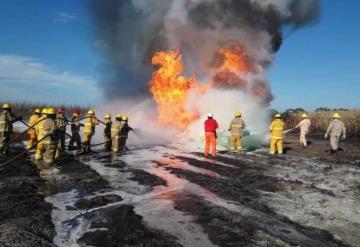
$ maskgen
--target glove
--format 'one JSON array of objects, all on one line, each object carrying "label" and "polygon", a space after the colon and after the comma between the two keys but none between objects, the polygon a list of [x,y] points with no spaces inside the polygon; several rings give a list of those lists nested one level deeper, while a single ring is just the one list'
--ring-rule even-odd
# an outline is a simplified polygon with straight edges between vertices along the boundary
[{"label": "glove", "polygon": [[326,133],[324,137],[326,138],[324,139],[327,139],[328,135]]}]

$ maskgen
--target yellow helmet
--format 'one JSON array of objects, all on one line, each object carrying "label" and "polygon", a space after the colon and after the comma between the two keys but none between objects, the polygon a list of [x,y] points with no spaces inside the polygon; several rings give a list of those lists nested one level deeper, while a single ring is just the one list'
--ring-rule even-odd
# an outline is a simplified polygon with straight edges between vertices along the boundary
[{"label": "yellow helmet", "polygon": [[240,112],[236,112],[235,115],[235,117],[241,117],[241,113]]},{"label": "yellow helmet", "polygon": [[87,113],[89,115],[91,116],[96,114],[95,113],[94,111],[90,109]]},{"label": "yellow helmet", "polygon": [[2,109],[11,109],[11,105],[8,103],[4,103],[2,107]]},{"label": "yellow helmet", "polygon": [[104,119],[111,119],[112,117],[110,113],[106,113],[104,116]]},{"label": "yellow helmet", "polygon": [[340,119],[341,117],[339,113],[334,113],[332,117],[335,118]]},{"label": "yellow helmet", "polygon": [[116,118],[121,119],[122,119],[122,116],[124,115],[118,114],[117,113]]},{"label": "yellow helmet", "polygon": [[47,115],[55,115],[56,113],[55,109],[53,108],[48,108],[46,112]]},{"label": "yellow helmet", "polygon": [[282,117],[280,113],[276,113],[278,114],[275,114],[275,118],[281,118]]},{"label": "yellow helmet", "polygon": [[303,113],[301,117],[303,118],[307,118],[309,116],[305,113]]},{"label": "yellow helmet", "polygon": [[122,117],[121,117],[123,121],[127,121],[128,120],[128,116],[126,115],[122,115]]},{"label": "yellow helmet", "polygon": [[49,110],[47,108],[43,108],[41,113],[43,114],[47,114],[47,110]]},{"label": "yellow helmet", "polygon": [[34,113],[39,114],[41,114],[41,110],[38,108],[36,109],[35,109]]}]

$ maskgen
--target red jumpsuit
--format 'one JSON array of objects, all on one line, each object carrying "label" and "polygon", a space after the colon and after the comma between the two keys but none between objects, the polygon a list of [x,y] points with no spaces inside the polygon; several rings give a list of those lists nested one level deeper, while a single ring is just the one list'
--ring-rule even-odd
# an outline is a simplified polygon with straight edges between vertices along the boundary
[{"label": "red jumpsuit", "polygon": [[211,153],[214,158],[216,155],[216,137],[217,139],[216,132],[217,127],[218,129],[218,124],[215,119],[210,118],[206,120],[204,124],[205,132],[205,149],[204,153],[205,157],[207,157],[209,153],[209,149],[211,148]]}]

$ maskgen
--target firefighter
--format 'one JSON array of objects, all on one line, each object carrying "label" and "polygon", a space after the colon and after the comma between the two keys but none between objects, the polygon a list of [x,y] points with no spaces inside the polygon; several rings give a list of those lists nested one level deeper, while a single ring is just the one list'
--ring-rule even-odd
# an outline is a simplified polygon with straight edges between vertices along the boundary
[{"label": "firefighter", "polygon": [[38,161],[42,159],[43,157],[44,147],[43,136],[44,138],[43,131],[43,124],[45,120],[47,117],[47,108],[43,108],[41,113],[42,113],[41,117],[39,118],[38,123],[35,127],[35,129],[37,137],[37,144],[35,154],[35,160]]},{"label": "firefighter", "polygon": [[302,121],[294,128],[299,128],[300,130],[300,137],[299,142],[300,140],[300,145],[305,148],[306,146],[307,148],[307,143],[306,136],[309,132],[311,126],[311,122],[306,113],[303,113],[302,116]]},{"label": "firefighter", "polygon": [[[80,116],[80,112],[81,113],[79,109],[77,109],[73,112],[71,122],[71,130],[72,134],[71,138],[69,142],[69,146],[68,148],[69,150],[73,150],[81,148],[81,143],[80,128],[84,126],[79,120]],[[76,143],[76,148],[74,147],[74,143]]]},{"label": "firefighter", "polygon": [[210,147],[211,149],[211,153],[214,158],[216,155],[216,142],[217,136],[216,131],[218,127],[218,124],[214,117],[212,113],[209,113],[208,116],[207,120],[204,122],[205,136],[205,148],[204,153],[205,157],[207,157],[209,153]]},{"label": "firefighter", "polygon": [[242,150],[242,144],[243,130],[244,130],[246,126],[244,121],[241,117],[241,113],[240,112],[236,112],[235,115],[235,117],[231,122],[228,130],[231,132],[230,147],[230,151],[234,153],[241,152]]},{"label": "firefighter", "polygon": [[120,144],[121,140],[120,133],[123,123],[122,125],[122,115],[118,114],[117,116],[116,114],[115,120],[112,124],[111,129],[112,145],[111,150],[115,153],[120,151]]},{"label": "firefighter", "polygon": [[61,135],[60,134],[59,128],[56,123],[56,113],[54,109],[53,108],[49,108],[46,112],[47,117],[43,122],[42,128],[44,140],[43,139],[44,147],[44,160],[45,168],[47,168],[51,166],[54,162],[58,146],[58,141]]},{"label": "firefighter", "polygon": [[328,127],[325,136],[325,140],[330,135],[331,154],[332,153],[336,153],[338,150],[338,146],[340,138],[345,139],[346,137],[346,129],[344,124],[341,120],[341,117],[339,113],[334,113],[332,117],[333,119],[330,123]]},{"label": "firefighter", "polygon": [[58,134],[59,141],[58,142],[58,146],[56,152],[56,158],[59,158],[62,153],[64,152],[65,148],[66,129],[66,128],[68,121],[68,120],[65,115],[65,110],[62,106],[60,109],[59,107],[56,117],[56,125],[59,131]]},{"label": "firefighter", "polygon": [[105,121],[105,126],[104,131],[103,133],[105,142],[104,147],[105,151],[111,151],[112,147],[112,137],[111,133],[112,123],[111,117],[112,118],[111,114],[107,113],[106,113],[104,117]]},{"label": "firefighter", "polygon": [[87,118],[88,117],[85,121],[83,131],[83,137],[84,143],[83,141],[82,151],[83,153],[87,153],[90,152],[91,139],[92,137],[95,133],[95,126],[99,124],[99,122],[97,118],[95,117],[95,113],[93,110],[89,110],[87,114]]},{"label": "firefighter", "polygon": [[119,148],[122,152],[123,151],[127,150],[126,143],[128,138],[128,134],[132,129],[133,128],[128,125],[128,116],[126,115],[122,115],[121,120],[120,140],[119,147]]},{"label": "firefighter", "polygon": [[276,115],[275,113],[275,119],[271,124],[269,128],[270,132],[271,132],[270,151],[270,155],[274,155],[276,151],[276,147],[278,152],[278,153],[280,156],[283,152],[283,143],[284,133],[285,123],[282,121],[280,112],[279,114],[278,112]]},{"label": "firefighter", "polygon": [[41,114],[41,110],[39,109],[35,109],[34,113],[30,116],[28,123],[31,128],[28,131],[29,139],[27,145],[27,149],[29,149],[36,145],[37,137],[35,127],[39,120]]},{"label": "firefighter", "polygon": [[11,106],[9,103],[4,103],[2,107],[2,111],[0,115],[0,154],[8,154],[9,152],[9,147],[8,143],[10,140],[11,135],[13,131],[13,123],[17,121],[21,121],[23,119],[20,117],[16,117],[12,111]]}]

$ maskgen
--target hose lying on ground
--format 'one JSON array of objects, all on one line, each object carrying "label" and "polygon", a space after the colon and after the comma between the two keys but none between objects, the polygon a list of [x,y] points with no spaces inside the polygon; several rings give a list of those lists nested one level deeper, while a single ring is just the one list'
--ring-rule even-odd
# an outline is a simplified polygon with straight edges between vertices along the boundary
[{"label": "hose lying on ground", "polygon": [[[37,145],[35,144],[34,143],[31,147],[26,149],[22,152],[11,159],[5,162],[0,164],[0,168],[4,167],[8,165],[12,162],[16,160],[18,158],[25,154]],[[37,142],[40,142],[47,138],[49,136],[53,134],[51,133],[45,136]]]}]

